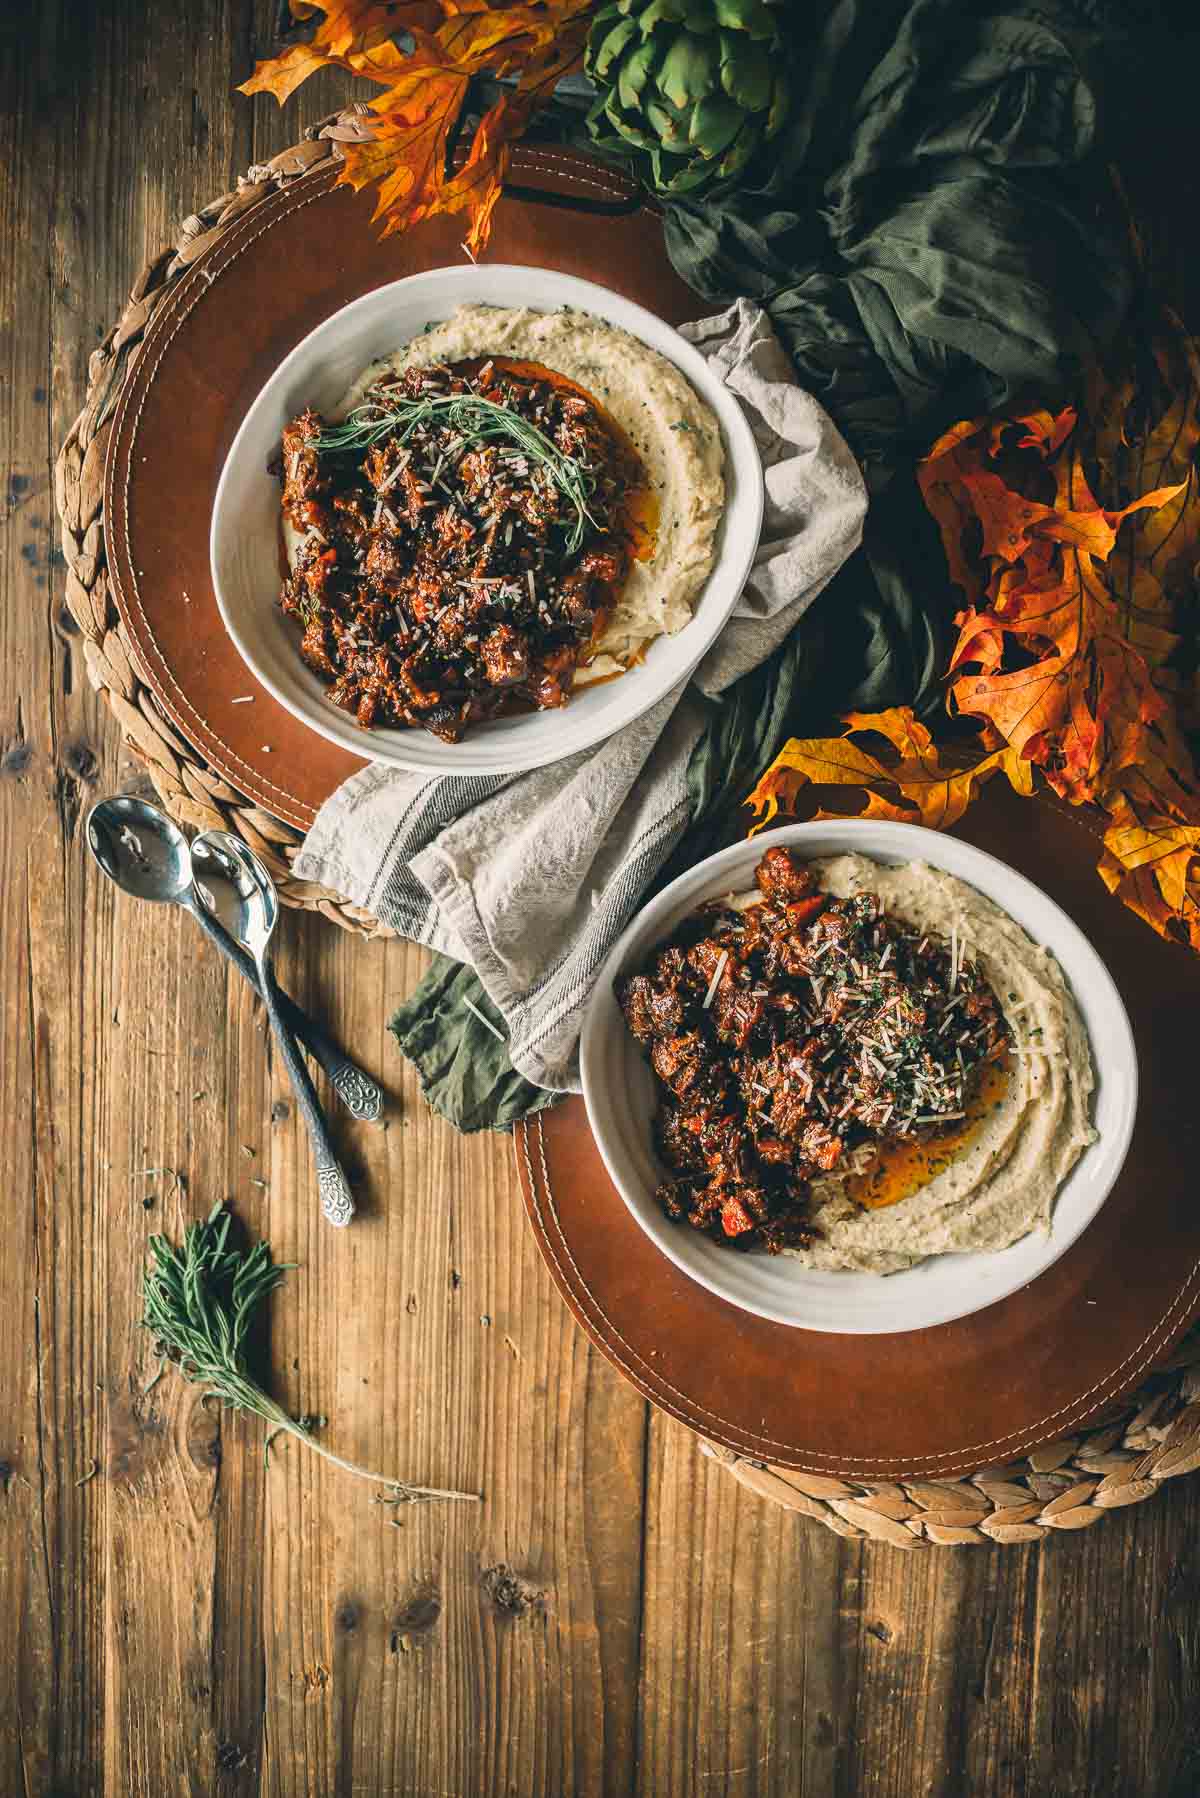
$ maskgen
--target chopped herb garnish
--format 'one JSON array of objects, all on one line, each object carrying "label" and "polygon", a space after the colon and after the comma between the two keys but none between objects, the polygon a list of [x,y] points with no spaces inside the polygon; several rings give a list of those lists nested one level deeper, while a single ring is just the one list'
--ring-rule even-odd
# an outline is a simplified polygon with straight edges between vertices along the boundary
[{"label": "chopped herb garnish", "polygon": [[317,452],[363,450],[382,439],[392,437],[405,444],[417,428],[435,421],[449,425],[470,449],[492,441],[510,441],[538,468],[542,469],[564,497],[575,517],[565,546],[570,554],[582,546],[587,526],[597,524],[587,506],[594,483],[586,464],[564,453],[537,426],[514,409],[476,394],[423,393],[412,399],[392,391],[369,398],[351,411],[343,424],[325,428],[316,439]]}]

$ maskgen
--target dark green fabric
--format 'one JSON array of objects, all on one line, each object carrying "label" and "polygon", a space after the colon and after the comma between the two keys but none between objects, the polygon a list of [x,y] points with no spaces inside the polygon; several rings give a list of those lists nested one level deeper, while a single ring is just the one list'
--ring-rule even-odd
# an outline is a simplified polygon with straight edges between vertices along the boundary
[{"label": "dark green fabric", "polygon": [[429,970],[389,1023],[403,1053],[418,1067],[424,1096],[434,1108],[464,1133],[486,1128],[506,1130],[519,1118],[552,1103],[557,1095],[530,1084],[511,1066],[504,1043],[465,1004],[467,998],[502,1031],[505,1023],[492,1005],[473,970],[439,953]]},{"label": "dark green fabric", "polygon": [[666,219],[667,250],[691,286],[714,301],[738,291],[765,301],[807,387],[825,404],[861,458],[893,464],[904,449],[918,454],[941,423],[998,405],[1031,380],[1041,386],[1070,374],[1078,355],[1112,332],[1127,299],[1122,253],[1099,221],[1088,167],[1095,142],[1096,101],[1087,70],[1103,51],[1124,48],[1124,34],[1096,26],[1097,8],[1050,0],[1034,5],[969,5],[960,0],[844,0],[833,6],[793,5],[796,23],[824,17],[822,29],[796,41],[796,98],[790,122],[737,191],[705,203],[673,202]]},{"label": "dark green fabric", "polygon": [[[695,291],[716,304],[744,294],[765,304],[806,388],[823,402],[865,467],[872,496],[863,548],[845,565],[771,662],[747,676],[717,703],[688,770],[693,822],[688,847],[700,853],[705,823],[740,795],[791,731],[824,724],[839,710],[911,703],[927,718],[939,711],[952,619],[937,531],[919,499],[914,464],[936,434],[954,420],[1018,401],[1026,391],[1044,405],[1069,385],[1085,355],[1112,336],[1129,302],[1130,283],[1119,220],[1109,207],[1096,149],[1098,98],[1107,71],[1132,56],[1128,8],[1095,0],[1040,0],[1040,4],[969,4],[967,0],[812,0],[791,5],[794,105],[786,128],[731,192],[667,206],[665,237],[673,263]],[[515,1074],[497,1042],[461,1002],[489,1006],[473,974],[441,959],[393,1021],[402,1049],[418,1064],[428,1101],[460,1129],[503,1128],[548,1097]],[[563,139],[585,142],[580,109],[561,102],[556,128]]]}]

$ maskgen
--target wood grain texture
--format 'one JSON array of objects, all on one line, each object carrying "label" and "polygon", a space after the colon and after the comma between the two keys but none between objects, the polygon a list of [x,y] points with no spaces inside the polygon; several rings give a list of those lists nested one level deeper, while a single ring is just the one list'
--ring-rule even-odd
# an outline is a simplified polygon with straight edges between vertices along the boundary
[{"label": "wood grain texture", "polygon": [[[83,854],[79,817],[93,795],[139,778],[86,683],[64,613],[49,460],[84,390],[87,358],[167,227],[345,97],[342,82],[315,81],[284,111],[230,91],[271,37],[270,0],[200,0],[186,9],[137,0],[49,1],[1,24],[0,162],[0,961],[4,1032],[0,1071],[10,1193],[0,1293],[0,1597],[9,1637],[0,1660],[0,1792],[37,1798],[271,1794],[286,1798],[757,1794],[1131,1795],[1182,1798],[1200,1789],[1200,1479],[1046,1548],[900,1555],[839,1540],[750,1495],[624,1385],[569,1321],[528,1238],[507,1141],[458,1137],[429,1118],[383,1027],[391,1005],[419,976],[421,953],[400,943],[360,943],[312,918],[283,918],[282,977],[391,1088],[387,1129],[338,1128],[366,1213],[345,1236],[320,1226],[300,1132],[255,1003],[226,976],[186,921],[114,897]],[[158,1364],[137,1323],[145,1243],[224,1197],[297,1268],[273,1305],[265,1352],[274,1388],[287,1405],[325,1416],[328,1441],[381,1471],[482,1492],[483,1505],[390,1509],[289,1441],[264,1460],[259,1426],[215,1415]]]}]

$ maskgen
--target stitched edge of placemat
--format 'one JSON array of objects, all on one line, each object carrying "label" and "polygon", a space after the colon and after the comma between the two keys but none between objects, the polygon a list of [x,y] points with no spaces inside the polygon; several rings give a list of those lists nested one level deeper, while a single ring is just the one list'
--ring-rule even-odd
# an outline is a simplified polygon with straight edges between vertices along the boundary
[{"label": "stitched edge of placemat", "polygon": [[89,359],[87,398],[59,451],[54,470],[55,501],[66,565],[65,605],[80,632],[89,679],[115,716],[127,748],[144,766],[162,804],[172,817],[189,829],[227,828],[242,837],[269,867],[285,905],[320,913],[341,926],[368,936],[393,934],[366,912],[330,890],[295,877],[290,866],[301,846],[302,833],[247,798],[206,762],[168,719],[143,675],[116,608],[107,567],[103,507],[105,463],[111,424],[122,388],[136,362],[149,321],[176,284],[234,222],[290,183],[340,159],[339,142],[364,136],[364,106],[358,103],[310,128],[303,141],[240,177],[235,189],[216,198],[183,221],[174,242],[149,261],[137,277],[121,317]]},{"label": "stitched edge of placemat", "polygon": [[[1197,1323],[1133,1393],[1108,1402],[1086,1425],[1010,1459],[986,1465],[968,1475],[945,1477],[928,1473],[878,1478],[830,1475],[778,1467],[700,1438],[702,1452],[729,1469],[737,1480],[755,1493],[851,1539],[882,1541],[899,1548],[1038,1542],[1056,1531],[1086,1528],[1118,1507],[1146,1501],[1169,1479],[1200,1469],[1200,1327]],[[528,1151],[528,1125],[517,1125],[513,1142],[524,1147],[530,1200],[537,1204],[537,1177]],[[541,1158],[546,1199],[554,1200],[543,1153]],[[651,1402],[670,1413],[671,1407],[652,1397]],[[531,1125],[541,1135],[541,1119]]]}]

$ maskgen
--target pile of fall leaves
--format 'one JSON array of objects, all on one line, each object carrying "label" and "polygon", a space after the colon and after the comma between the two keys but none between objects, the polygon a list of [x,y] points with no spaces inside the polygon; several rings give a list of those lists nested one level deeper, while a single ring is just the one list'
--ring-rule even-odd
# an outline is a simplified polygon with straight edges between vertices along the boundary
[{"label": "pile of fall leaves", "polygon": [[[1110,890],[1161,933],[1200,948],[1200,781],[1190,738],[1198,726],[1200,501],[1194,464],[1200,433],[1200,352],[1173,315],[1163,311],[1152,334],[1130,331],[1133,365],[1117,371],[1096,367],[1085,377],[1078,407],[964,421],[942,435],[918,469],[921,492],[941,531],[950,580],[965,603],[954,613],[958,634],[947,673],[947,712],[971,729],[940,749],[908,708],[846,716],[844,736],[789,741],[749,798],[760,827],[820,796],[804,790],[847,786],[866,794],[858,815],[946,827],[957,821],[985,782],[1001,774],[1023,795],[1044,784],[1070,805],[1092,807],[1104,830],[1098,872]],[[940,576],[930,582],[930,604],[939,604]],[[817,807],[812,816],[845,815]]]}]

